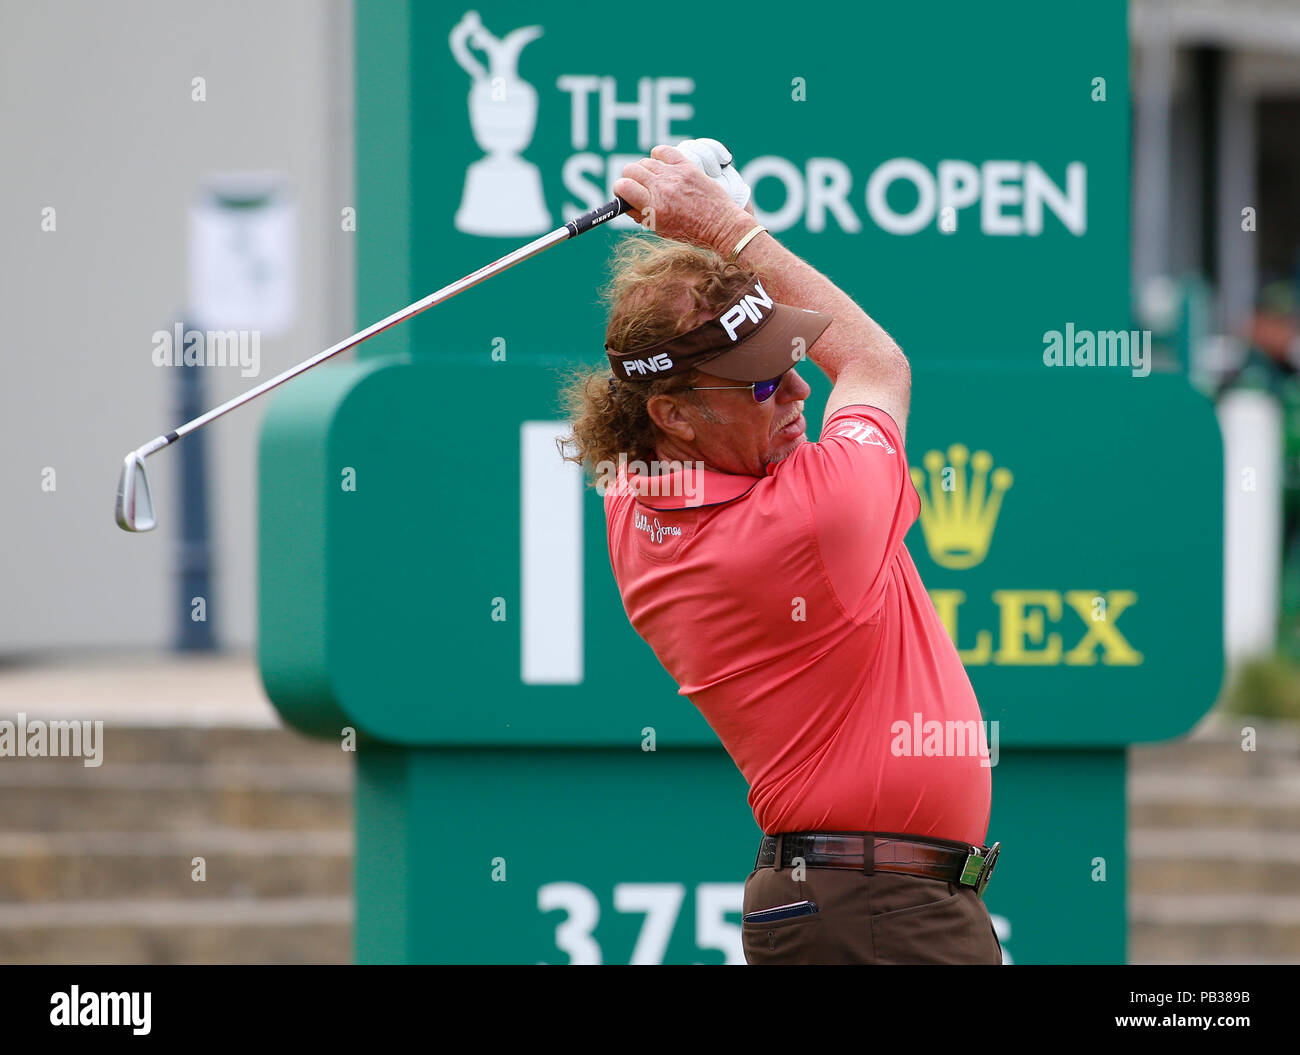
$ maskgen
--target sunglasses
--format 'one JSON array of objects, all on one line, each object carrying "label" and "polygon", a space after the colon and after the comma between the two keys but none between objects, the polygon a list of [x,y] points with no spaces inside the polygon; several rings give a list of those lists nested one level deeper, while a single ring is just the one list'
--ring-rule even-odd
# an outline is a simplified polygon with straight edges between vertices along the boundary
[{"label": "sunglasses", "polygon": [[690,387],[685,390],[733,390],[748,389],[752,390],[755,402],[760,404],[765,402],[771,398],[780,386],[785,373],[771,380],[757,382],[747,385]]}]

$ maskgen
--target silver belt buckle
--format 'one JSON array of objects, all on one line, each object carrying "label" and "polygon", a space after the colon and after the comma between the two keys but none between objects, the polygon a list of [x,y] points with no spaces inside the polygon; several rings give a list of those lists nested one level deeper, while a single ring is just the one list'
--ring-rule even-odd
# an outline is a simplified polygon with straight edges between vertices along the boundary
[{"label": "silver belt buckle", "polygon": [[982,896],[991,878],[1000,849],[1000,842],[996,842],[986,851],[973,847],[967,858],[959,881],[961,884],[974,887],[978,896]]}]

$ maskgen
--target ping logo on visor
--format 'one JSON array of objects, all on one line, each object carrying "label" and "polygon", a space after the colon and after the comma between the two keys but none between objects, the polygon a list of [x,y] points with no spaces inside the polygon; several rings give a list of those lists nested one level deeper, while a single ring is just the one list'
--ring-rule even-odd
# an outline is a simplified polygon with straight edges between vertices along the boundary
[{"label": "ping logo on visor", "polygon": [[797,358],[793,349],[806,350],[833,321],[827,313],[775,303],[756,276],[749,276],[747,290],[719,314],[688,331],[653,344],[624,351],[606,345],[606,353],[615,377],[630,381],[648,381],[701,369],[723,378],[753,382],[777,377],[792,368]]},{"label": "ping logo on visor", "polygon": [[625,376],[630,376],[634,373],[641,375],[648,373],[659,373],[671,369],[674,364],[672,360],[667,354],[661,352],[648,359],[636,359],[626,360],[622,362],[625,372]]},{"label": "ping logo on visor", "polygon": [[760,308],[773,308],[772,298],[767,295],[760,282],[755,281],[755,288],[760,296],[746,295],[723,315],[719,321],[729,337],[734,343],[737,339],[737,329],[747,319],[755,323],[761,322],[763,318]]}]

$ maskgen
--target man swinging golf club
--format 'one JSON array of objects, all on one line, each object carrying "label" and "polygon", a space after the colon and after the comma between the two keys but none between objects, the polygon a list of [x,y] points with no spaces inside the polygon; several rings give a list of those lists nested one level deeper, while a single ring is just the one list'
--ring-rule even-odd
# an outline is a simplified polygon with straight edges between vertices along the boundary
[{"label": "man swinging golf club", "polygon": [[[984,847],[991,804],[990,768],[978,702],[902,539],[921,509],[904,453],[911,370],[896,343],[852,299],[755,222],[746,188],[717,141],[691,140],[628,165],[613,190],[655,234],[627,237],[617,246],[605,337],[609,368],[577,377],[564,393],[572,430],[565,457],[593,469],[618,464],[617,480],[603,479],[610,559],[629,620],[719,737],[750,786],[749,803],[764,834],[744,895],[743,944],[748,963],[1001,963],[1001,950],[981,895],[998,852]],[[925,753],[891,731],[899,721],[910,729],[918,718],[976,730],[979,748],[959,754]],[[810,358],[833,383],[817,443],[808,441],[803,411],[810,389],[798,372],[803,358]],[[711,838],[704,818],[671,852],[689,855],[691,840]]]}]

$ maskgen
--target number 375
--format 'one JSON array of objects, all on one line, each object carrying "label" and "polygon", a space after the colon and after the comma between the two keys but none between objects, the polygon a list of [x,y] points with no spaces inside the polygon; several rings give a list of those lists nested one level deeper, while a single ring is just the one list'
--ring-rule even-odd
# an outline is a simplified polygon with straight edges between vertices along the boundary
[{"label": "number 375", "polygon": [[[688,889],[681,883],[619,883],[613,887],[613,906],[619,913],[644,913],[645,917],[629,960],[632,965],[661,964]],[[600,902],[590,889],[576,882],[553,882],[538,888],[538,909],[542,912],[565,910],[566,918],[555,927],[555,946],[568,955],[571,964],[604,964],[602,949],[593,934],[600,918]],[[701,950],[720,950],[727,965],[745,965],[740,924],[728,921],[727,914],[742,911],[744,887],[741,883],[699,883],[695,889],[695,946]]]}]

